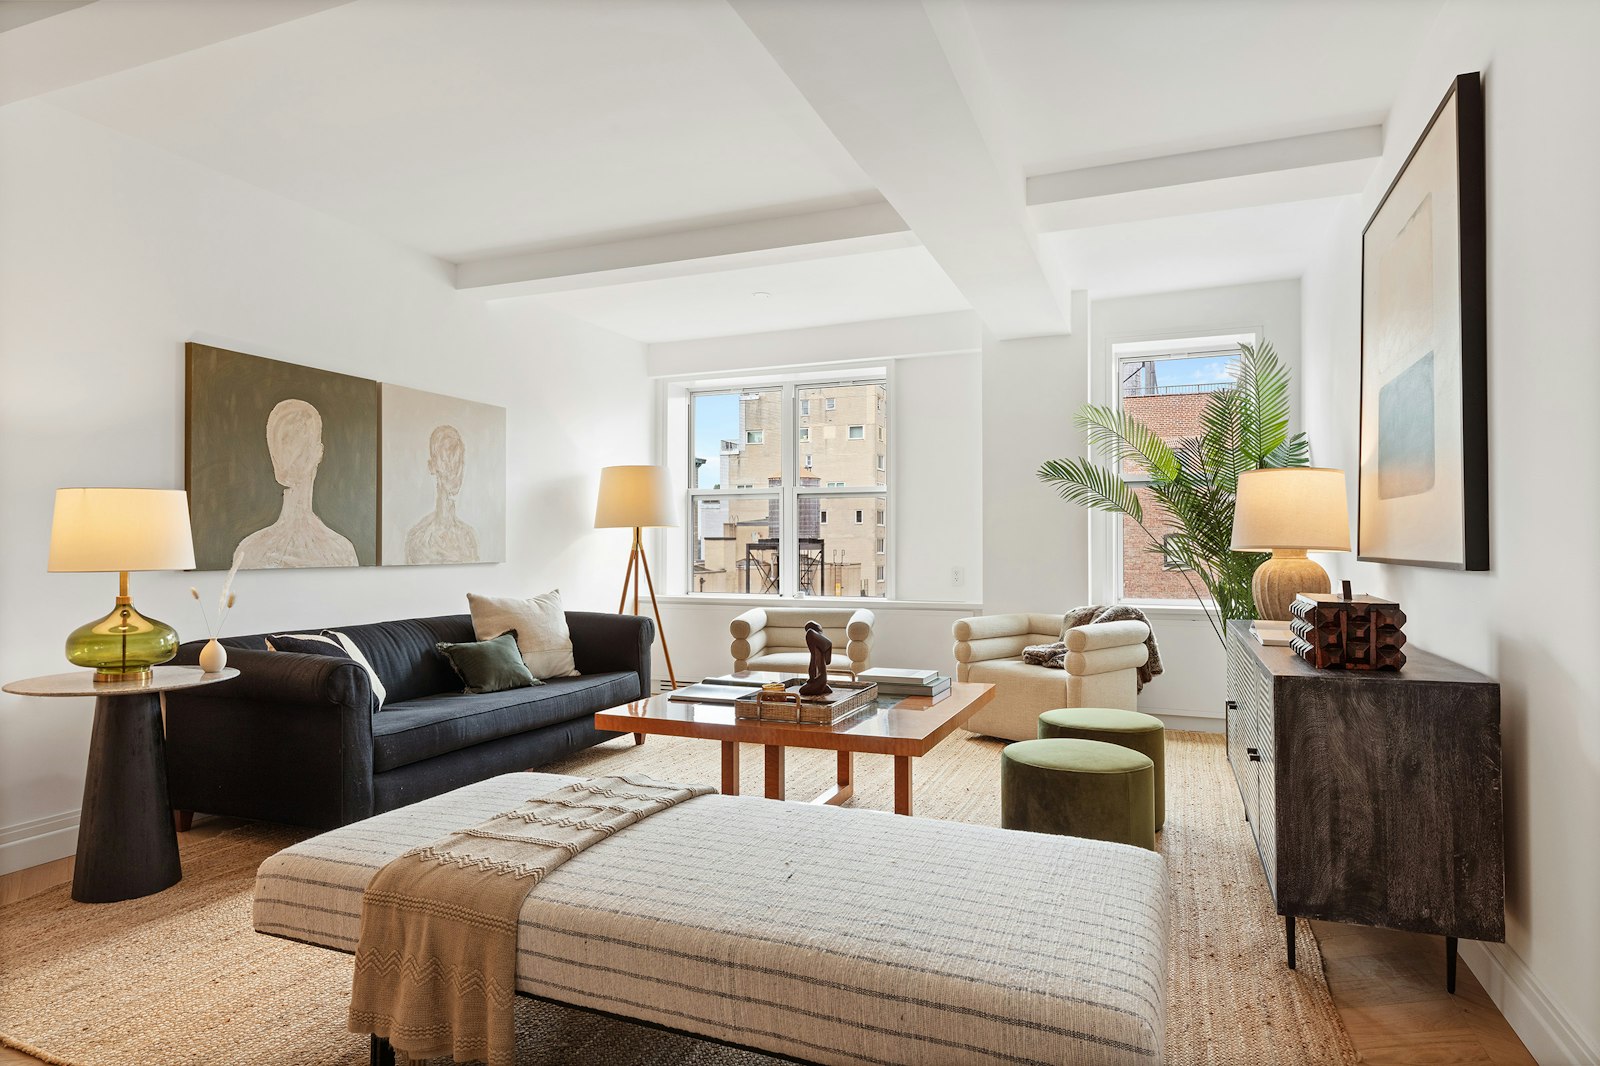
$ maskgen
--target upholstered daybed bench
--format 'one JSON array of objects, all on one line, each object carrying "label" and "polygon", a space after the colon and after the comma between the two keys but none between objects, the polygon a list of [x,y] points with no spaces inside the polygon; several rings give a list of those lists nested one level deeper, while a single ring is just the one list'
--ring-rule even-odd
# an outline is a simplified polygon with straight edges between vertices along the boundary
[{"label": "upholstered daybed bench", "polygon": [[[711,794],[664,811],[575,856],[530,892],[519,917],[517,989],[524,994],[816,1064],[962,1063],[1054,1064],[1159,1063],[1163,1057],[1168,910],[1164,860],[1150,851],[1114,844],[870,812]],[[519,772],[505,775],[311,838],[269,858],[258,871],[254,908],[256,931],[349,952],[357,947],[363,889],[377,870],[412,846],[427,843],[578,779]]]}]

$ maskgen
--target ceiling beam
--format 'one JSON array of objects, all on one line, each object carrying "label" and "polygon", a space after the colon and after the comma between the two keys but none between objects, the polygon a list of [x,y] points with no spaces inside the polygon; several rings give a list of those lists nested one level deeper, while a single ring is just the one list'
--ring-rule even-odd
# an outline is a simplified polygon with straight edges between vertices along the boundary
[{"label": "ceiling beam", "polygon": [[723,271],[913,246],[918,242],[906,224],[887,202],[878,202],[831,210],[804,212],[631,239],[496,256],[462,262],[456,266],[456,287],[494,298],[524,296]]},{"label": "ceiling beam", "polygon": [[988,109],[974,50],[946,49],[940,37],[963,12],[950,3],[936,5],[935,14],[917,0],[797,3],[792,0],[731,0],[732,7],[920,240],[994,335],[1003,338],[1065,334],[1069,318],[1039,258],[1035,234],[1022,198],[1023,180],[992,146],[999,132],[979,120]]},{"label": "ceiling beam", "polygon": [[646,346],[646,373],[655,378],[750,370],[753,362],[761,370],[979,351],[982,347],[982,325],[971,311],[956,311],[916,316],[838,324],[781,331],[692,340],[653,343]]},{"label": "ceiling beam", "polygon": [[0,32],[0,106],[72,86],[294,20],[350,2],[342,0],[96,0]]},{"label": "ceiling beam", "polygon": [[1026,180],[1026,196],[1033,221],[1044,232],[1358,193],[1362,191],[1383,151],[1383,129],[1379,124],[1150,158],[1033,176]]}]

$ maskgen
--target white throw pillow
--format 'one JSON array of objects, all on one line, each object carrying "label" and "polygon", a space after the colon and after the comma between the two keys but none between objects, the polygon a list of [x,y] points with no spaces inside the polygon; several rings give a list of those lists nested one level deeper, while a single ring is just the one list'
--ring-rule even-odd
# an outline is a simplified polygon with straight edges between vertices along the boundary
[{"label": "white throw pillow", "polygon": [[515,632],[519,650],[530,672],[539,679],[577,675],[570,636],[559,591],[553,590],[545,594],[526,599],[492,597],[467,594],[476,640],[490,640],[508,632]]}]

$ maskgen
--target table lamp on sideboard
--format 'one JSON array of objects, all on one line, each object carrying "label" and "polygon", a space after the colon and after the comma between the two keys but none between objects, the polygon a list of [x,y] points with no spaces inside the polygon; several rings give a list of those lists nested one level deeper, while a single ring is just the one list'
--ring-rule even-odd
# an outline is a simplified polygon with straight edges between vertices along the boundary
[{"label": "table lamp on sideboard", "polygon": [[149,679],[153,667],[175,658],[179,639],[173,627],[137,612],[129,594],[129,571],[193,570],[195,562],[186,491],[134,488],[61,488],[55,494],[48,572],[117,572],[120,576],[119,594],[110,613],[73,631],[66,640],[66,657],[75,665],[94,669],[96,683]]},{"label": "table lamp on sideboard", "polygon": [[649,465],[625,465],[602,468],[595,520],[595,528],[633,528],[633,541],[618,610],[621,614],[627,602],[630,581],[633,589],[633,613],[638,615],[640,606],[639,578],[641,570],[648,590],[671,686],[675,689],[677,685],[642,540],[642,527],[672,527],[678,524],[675,496],[669,472],[665,467]]},{"label": "table lamp on sideboard", "polygon": [[1330,468],[1299,467],[1254,470],[1239,475],[1231,548],[1236,551],[1270,551],[1273,555],[1256,570],[1252,582],[1252,593],[1259,619],[1285,621],[1290,618],[1290,606],[1299,593],[1328,593],[1331,587],[1329,576],[1321,566],[1307,557],[1307,551],[1347,551],[1351,548],[1344,471]]}]

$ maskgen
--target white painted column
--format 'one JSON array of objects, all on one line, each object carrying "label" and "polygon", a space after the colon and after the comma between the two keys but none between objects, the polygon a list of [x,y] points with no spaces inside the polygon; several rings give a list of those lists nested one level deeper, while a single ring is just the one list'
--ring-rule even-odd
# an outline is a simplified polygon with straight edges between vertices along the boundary
[{"label": "white painted column", "polygon": [[983,353],[983,586],[985,613],[1013,611],[1061,612],[1088,602],[1088,521],[1085,509],[1061,500],[1054,489],[1039,480],[1036,473],[1043,461],[1083,455],[1083,435],[1073,427],[1072,417],[1088,398],[1089,299],[1086,291],[1071,293],[1071,335],[999,341],[985,334]]}]

